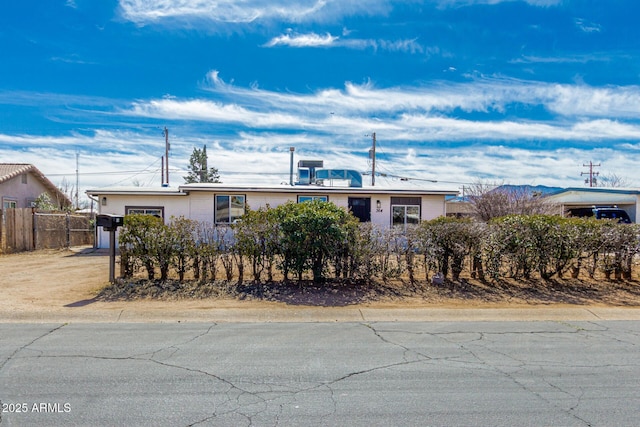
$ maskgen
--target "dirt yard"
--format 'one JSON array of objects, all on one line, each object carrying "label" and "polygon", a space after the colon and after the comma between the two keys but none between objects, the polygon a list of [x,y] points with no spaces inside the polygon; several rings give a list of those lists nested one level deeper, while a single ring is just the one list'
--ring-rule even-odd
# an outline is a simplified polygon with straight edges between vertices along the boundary
[{"label": "dirt yard", "polygon": [[551,306],[556,307],[578,306],[623,307],[640,307],[640,284],[636,281],[627,282],[583,281],[572,280],[497,284],[463,281],[435,287],[425,282],[414,286],[401,282],[373,287],[354,284],[329,284],[322,286],[310,284],[222,286],[215,284],[202,287],[174,282],[163,284],[141,282],[133,285],[110,286],[109,281],[109,259],[107,251],[84,247],[71,250],[52,250],[0,255],[0,314],[4,319],[21,317],[22,313],[42,313],[42,319],[54,319],[72,312],[91,317],[100,313],[112,320],[117,312],[119,321],[124,311],[148,312],[161,319],[164,313],[193,310],[205,312],[209,309],[250,309],[268,312],[277,309],[294,312],[306,307],[319,307],[337,309],[345,307],[399,309],[434,308],[500,308]]}]

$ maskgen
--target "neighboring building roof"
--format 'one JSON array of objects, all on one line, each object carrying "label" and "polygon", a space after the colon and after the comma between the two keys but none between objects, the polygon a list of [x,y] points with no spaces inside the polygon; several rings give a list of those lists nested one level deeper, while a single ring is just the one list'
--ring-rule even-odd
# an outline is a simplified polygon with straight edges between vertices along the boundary
[{"label": "neighboring building roof", "polygon": [[32,165],[26,164],[0,163],[0,183],[5,182],[24,173],[28,172],[36,168]]},{"label": "neighboring building roof", "polygon": [[56,194],[70,205],[72,203],[70,199],[37,168],[33,164],[15,163],[0,163],[0,184],[8,181],[16,177],[26,173],[30,173],[38,179],[45,188],[53,194]]},{"label": "neighboring building roof", "polygon": [[640,190],[636,188],[609,188],[575,187],[561,190],[548,196],[552,200],[565,205],[594,205],[598,206],[613,205],[635,205],[638,201],[638,195],[640,195]]},{"label": "neighboring building roof", "polygon": [[618,187],[614,188],[598,187],[571,187],[567,188],[558,189],[557,191],[547,195],[553,195],[553,196],[564,193],[571,192],[597,193],[620,194],[640,194],[640,189],[636,188],[624,188]]}]

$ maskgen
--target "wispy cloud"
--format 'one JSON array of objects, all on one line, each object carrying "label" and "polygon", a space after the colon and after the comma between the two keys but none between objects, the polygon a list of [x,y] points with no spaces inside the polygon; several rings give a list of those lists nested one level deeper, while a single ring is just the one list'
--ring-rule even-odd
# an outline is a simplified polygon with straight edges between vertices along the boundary
[{"label": "wispy cloud", "polygon": [[315,33],[310,33],[306,34],[285,34],[272,39],[263,46],[268,47],[281,46],[281,45],[293,47],[326,47],[331,45],[338,40],[339,37],[327,33],[324,35],[319,35]]},{"label": "wispy cloud", "polygon": [[299,48],[304,47],[329,47],[344,48],[360,50],[370,49],[375,50],[384,50],[394,52],[403,52],[415,54],[429,51],[417,41],[417,38],[396,40],[372,39],[346,38],[332,35],[328,33],[321,35],[312,32],[305,34],[290,33],[281,35],[273,38],[268,42],[264,44],[264,47],[286,46]]},{"label": "wispy cloud", "polygon": [[567,117],[584,116],[602,118],[618,118],[637,119],[640,115],[640,86],[615,86],[600,88],[583,85],[571,85],[498,78],[481,78],[462,83],[432,82],[427,85],[379,88],[371,82],[362,84],[346,83],[344,89],[322,89],[310,94],[302,94],[275,92],[257,88],[244,88],[228,84],[221,79],[217,71],[212,71],[207,76],[208,90],[215,94],[234,98],[237,102],[248,105],[262,105],[278,109],[297,110],[322,114],[329,112],[370,114],[416,111],[425,111],[433,113],[449,113],[458,109],[467,112],[480,112],[503,111],[513,104],[541,106],[557,115]]},{"label": "wispy cloud", "polygon": [[595,33],[600,32],[602,28],[601,27],[600,25],[592,22],[589,22],[581,18],[576,18],[575,21],[576,27],[577,27],[582,31],[588,33]]},{"label": "wispy cloud", "polygon": [[453,7],[477,5],[496,5],[501,3],[518,2],[523,2],[528,4],[532,6],[541,7],[546,7],[555,6],[561,4],[563,0],[433,0],[433,2],[438,4],[441,7]]},{"label": "wispy cloud", "polygon": [[352,15],[374,15],[387,13],[390,9],[391,2],[387,0],[360,0],[356,1],[346,0],[272,0],[268,1],[260,0],[246,0],[241,2],[234,0],[220,0],[216,1],[200,0],[119,0],[122,17],[126,19],[141,24],[168,19],[188,19],[195,18],[228,23],[245,23],[274,20],[288,22],[320,22]]},{"label": "wispy cloud", "polygon": [[603,53],[591,52],[587,54],[556,56],[540,56],[526,55],[510,60],[509,63],[514,64],[586,64],[590,62],[612,62],[612,57],[611,53]]},{"label": "wispy cloud", "polygon": [[[286,129],[297,132],[317,132],[325,134],[355,135],[374,129],[385,132],[389,140],[406,141],[451,141],[480,140],[489,141],[556,140],[580,142],[614,139],[634,140],[640,138],[640,124],[636,121],[640,112],[640,89],[636,87],[623,87],[607,89],[509,80],[487,79],[467,83],[387,88],[376,88],[371,82],[359,85],[347,83],[343,90],[325,89],[309,94],[282,93],[256,88],[243,88],[225,83],[215,71],[209,74],[210,90],[216,101],[201,99],[158,99],[136,102],[120,114],[150,118],[240,124],[248,129],[265,130]],[[542,106],[548,112],[548,116],[536,121],[530,118],[517,120],[511,109],[514,104],[532,107]],[[460,112],[476,115],[474,119],[458,117]]]}]

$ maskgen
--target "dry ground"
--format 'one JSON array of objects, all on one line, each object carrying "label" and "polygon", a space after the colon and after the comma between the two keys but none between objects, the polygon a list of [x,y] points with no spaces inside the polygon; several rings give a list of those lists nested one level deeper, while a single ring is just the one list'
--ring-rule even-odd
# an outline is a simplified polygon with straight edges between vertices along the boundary
[{"label": "dry ground", "polygon": [[102,309],[134,308],[138,310],[158,310],[166,307],[187,309],[212,307],[265,309],[312,306],[321,307],[415,308],[419,307],[448,308],[508,308],[522,306],[556,305],[589,306],[640,307],[640,283],[633,281],[618,282],[601,280],[596,281],[558,280],[552,281],[506,282],[498,284],[469,281],[433,286],[424,282],[413,286],[399,281],[389,285],[367,286],[356,283],[330,283],[320,286],[309,283],[274,284],[233,286],[216,283],[203,286],[173,282],[165,284],[142,282],[112,286],[108,283],[109,257],[104,250],[96,251],[90,248],[76,248],[72,250],[52,250],[0,255],[0,308],[3,312],[40,311],[45,313],[61,309],[78,307]]}]

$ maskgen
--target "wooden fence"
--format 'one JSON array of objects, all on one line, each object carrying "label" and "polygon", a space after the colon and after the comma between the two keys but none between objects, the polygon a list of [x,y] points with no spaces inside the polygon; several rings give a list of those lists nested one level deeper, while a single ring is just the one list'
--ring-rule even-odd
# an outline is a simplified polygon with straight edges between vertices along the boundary
[{"label": "wooden fence", "polygon": [[53,249],[84,245],[94,245],[95,235],[92,215],[86,214],[39,212],[31,208],[0,210],[0,253],[11,253],[44,249]]}]

